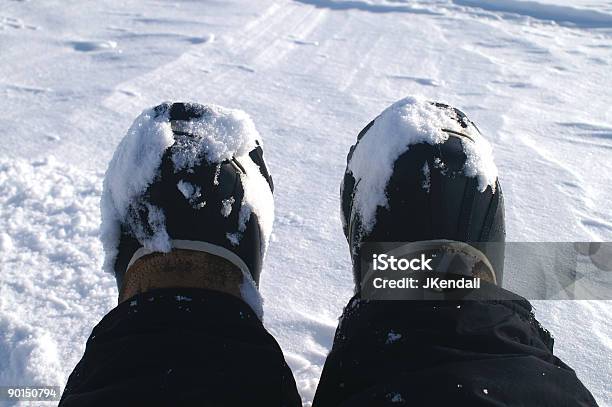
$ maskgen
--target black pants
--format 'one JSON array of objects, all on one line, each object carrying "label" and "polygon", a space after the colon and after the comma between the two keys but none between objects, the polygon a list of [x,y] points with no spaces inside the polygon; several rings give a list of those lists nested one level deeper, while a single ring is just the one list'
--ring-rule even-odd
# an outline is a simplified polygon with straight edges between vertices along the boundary
[{"label": "black pants", "polygon": [[[326,362],[313,405],[317,407],[332,406],[593,406],[597,403],[569,367],[553,355],[553,340],[535,319],[528,301],[493,286],[498,299],[501,293],[509,299],[455,302],[409,301],[389,301],[367,302],[354,297],[345,309],[335,336],[333,348]],[[277,343],[247,305],[237,298],[218,292],[195,289],[166,289],[139,295],[121,304],[104,317],[91,334],[83,357],[69,378],[60,406],[126,406],[145,405],[234,406],[301,406],[301,401],[292,374]]]}]

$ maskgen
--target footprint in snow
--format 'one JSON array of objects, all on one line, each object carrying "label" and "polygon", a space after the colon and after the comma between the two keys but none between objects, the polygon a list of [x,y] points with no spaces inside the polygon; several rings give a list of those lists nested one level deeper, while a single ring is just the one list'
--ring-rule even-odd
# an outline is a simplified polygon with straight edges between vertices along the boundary
[{"label": "footprint in snow", "polygon": [[440,82],[434,79],[430,78],[416,77],[404,75],[387,75],[388,78],[392,79],[407,80],[415,82],[421,85],[426,86],[438,87],[442,84]]},{"label": "footprint in snow", "polygon": [[186,40],[190,43],[195,45],[200,44],[210,43],[214,42],[215,38],[214,34],[207,34],[209,35],[190,37],[186,38]]},{"label": "footprint in snow", "polygon": [[0,30],[3,30],[7,28],[14,29],[21,29],[38,30],[39,27],[27,24],[22,20],[16,18],[4,16],[0,16]]},{"label": "footprint in snow", "polygon": [[117,42],[113,41],[72,41],[68,43],[75,51],[82,52],[89,52],[111,50],[117,48]]},{"label": "footprint in snow", "polygon": [[288,214],[281,216],[280,215],[277,219],[278,225],[297,226],[301,226],[305,223],[304,222],[303,218],[297,214],[292,212],[289,212]]},{"label": "footprint in snow", "polygon": [[25,93],[29,93],[37,95],[52,92],[50,88],[39,87],[33,86],[26,86],[14,84],[4,85],[4,89],[6,92]]},{"label": "footprint in snow", "polygon": [[300,45],[306,45],[319,46],[319,42],[317,41],[310,41],[295,39],[292,40],[295,44]]}]

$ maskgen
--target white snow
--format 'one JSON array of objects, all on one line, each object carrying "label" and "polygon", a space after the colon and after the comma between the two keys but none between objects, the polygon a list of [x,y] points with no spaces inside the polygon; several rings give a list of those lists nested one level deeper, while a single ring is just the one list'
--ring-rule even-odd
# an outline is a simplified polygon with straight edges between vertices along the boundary
[{"label": "white snow", "polygon": [[430,190],[431,185],[430,170],[429,165],[426,161],[423,166],[422,170],[424,177],[422,184],[423,189],[427,192],[431,191]]},{"label": "white snow", "polygon": [[[275,181],[276,223],[260,284],[266,312],[265,324],[282,346],[306,406],[311,402],[343,306],[353,292],[350,259],[338,214],[338,191],[347,152],[359,131],[385,107],[411,94],[457,106],[473,120],[492,145],[505,198],[509,241],[611,241],[612,152],[612,89],[608,85],[612,60],[612,7],[607,0],[430,0],[277,0],[213,2],[145,2],[141,0],[84,2],[65,0],[61,7],[42,1],[3,1],[0,13],[0,107],[0,360],[0,385],[35,383],[61,386],[81,356],[90,330],[117,301],[113,276],[102,272],[103,250],[98,238],[103,173],[126,130],[143,109],[169,99],[217,104],[247,111],[265,140],[265,157]],[[611,301],[535,301],[536,315],[556,336],[555,352],[575,370],[602,406],[612,406],[610,391],[612,339]],[[77,41],[117,44],[84,52],[74,48]],[[157,155],[142,150],[142,163],[153,165]],[[125,184],[121,200],[142,186]],[[160,146],[172,142],[160,137]],[[147,169],[135,164],[136,173]]]},{"label": "white snow", "polygon": [[222,200],[222,205],[221,212],[222,216],[227,217],[231,214],[235,200],[235,198],[234,197],[230,197],[230,198]]},{"label": "white snow", "polygon": [[176,131],[188,133],[191,137],[177,137],[176,141],[180,148],[173,149],[172,159],[177,172],[192,167],[204,160],[210,163],[218,163],[233,157],[243,157],[256,147],[256,142],[261,142],[260,137],[250,116],[241,110],[224,108],[220,106],[208,105],[207,111],[201,119],[186,121],[177,121],[175,127]]},{"label": "white snow", "polygon": [[240,287],[240,291],[241,297],[251,308],[259,319],[262,320],[263,319],[264,311],[263,307],[264,301],[258,289],[257,285],[253,279],[250,274],[243,272],[243,281]]},{"label": "white snow", "polygon": [[511,13],[518,16],[525,16],[539,20],[550,21],[564,25],[591,28],[610,28],[612,25],[612,14],[578,7],[575,7],[575,2],[567,2],[569,5],[553,4],[549,2],[520,0],[452,0],[454,4],[481,8],[485,10],[507,13]]},{"label": "white snow", "polygon": [[405,400],[400,393],[394,392],[387,394],[387,398],[393,403],[404,403],[405,401]]},{"label": "white snow", "polygon": [[177,184],[177,189],[182,193],[185,198],[191,205],[195,209],[200,209],[206,205],[206,201],[202,199],[201,186],[195,185],[181,179]]},{"label": "white snow", "polygon": [[85,343],[64,339],[74,337],[87,337],[100,316],[111,309],[116,300],[116,290],[111,275],[101,274],[102,248],[98,237],[100,212],[101,175],[63,164],[52,158],[41,160],[1,157],[0,162],[0,308],[0,380],[1,385],[34,384],[60,385],[66,378],[65,358],[74,352],[82,353]]},{"label": "white snow", "polygon": [[195,195],[197,190],[198,190],[198,187],[190,183],[183,180],[180,180],[177,184],[178,189],[183,195],[187,200],[189,200]]},{"label": "white snow", "polygon": [[466,176],[477,177],[479,190],[484,191],[489,185],[494,189],[497,178],[497,168],[494,163],[491,146],[470,122],[465,129],[454,119],[451,109],[441,109],[422,98],[407,97],[391,105],[380,114],[355,148],[348,168],[355,178],[356,184],[354,199],[354,206],[361,216],[364,233],[370,232],[374,225],[377,207],[387,207],[388,203],[385,191],[388,181],[391,177],[395,160],[413,145],[420,143],[426,143],[434,145],[444,143],[450,135],[444,130],[449,130],[465,134],[471,139],[460,138],[467,158],[464,169]]},{"label": "white snow", "polygon": [[[259,168],[248,156],[241,158],[237,156],[237,159],[245,170],[245,174],[240,174],[243,186],[244,194],[240,209],[238,231],[244,233],[248,221],[252,212],[256,215],[260,227],[262,240],[261,254],[262,258],[265,258],[274,221],[274,200],[269,185],[261,173]],[[235,235],[239,238],[240,235]]]},{"label": "white snow", "polygon": [[233,233],[226,233],[226,236],[228,240],[233,244],[231,245],[237,246],[240,242],[242,235],[240,232],[237,232]]},{"label": "white snow", "polygon": [[[147,109],[138,116],[117,148],[106,172],[101,203],[102,224],[101,229],[101,238],[106,255],[103,268],[110,273],[114,273],[114,265],[117,254],[120,235],[120,224],[128,224],[129,218],[128,209],[132,204],[136,204],[139,198],[158,174],[158,170],[164,151],[173,144],[174,140],[167,113],[157,115],[153,109]],[[150,250],[164,252],[169,252],[171,248],[168,236],[165,229],[165,220],[162,210],[146,203],[148,211],[148,226],[152,233],[147,232],[145,228],[137,223],[133,224],[135,236],[144,247]]]},{"label": "white snow", "polygon": [[396,342],[402,338],[402,335],[393,331],[390,331],[387,336],[387,338],[385,342],[387,344],[391,344],[395,342]]}]

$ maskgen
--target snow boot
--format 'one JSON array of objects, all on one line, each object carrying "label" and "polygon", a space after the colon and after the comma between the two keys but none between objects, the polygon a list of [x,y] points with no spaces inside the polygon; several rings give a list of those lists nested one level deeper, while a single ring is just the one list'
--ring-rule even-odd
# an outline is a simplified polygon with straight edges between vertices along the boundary
[{"label": "snow boot", "polygon": [[156,252],[168,252],[173,249],[203,251],[228,260],[241,270],[246,277],[257,285],[273,220],[272,179],[264,162],[261,141],[252,121],[244,112],[192,103],[165,103],[141,113],[117,149],[105,177],[102,205],[102,238],[106,254],[105,269],[114,273],[120,290],[126,270],[140,257]]},{"label": "snow boot", "polygon": [[356,144],[351,147],[347,157],[347,166],[341,186],[341,204],[343,227],[352,255],[355,280],[358,288],[361,280],[360,245],[365,242],[460,242],[466,242],[484,256],[483,260],[492,270],[488,280],[501,285],[503,271],[505,230],[503,197],[489,145],[475,125],[461,111],[443,104],[407,98],[392,105],[366,126],[358,135]]}]

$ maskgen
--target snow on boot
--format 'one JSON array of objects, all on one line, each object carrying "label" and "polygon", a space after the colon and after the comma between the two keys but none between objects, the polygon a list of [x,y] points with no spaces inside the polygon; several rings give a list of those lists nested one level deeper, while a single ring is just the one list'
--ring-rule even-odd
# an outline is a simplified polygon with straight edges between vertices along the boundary
[{"label": "snow on boot", "polygon": [[490,146],[478,129],[462,112],[446,105],[413,98],[405,98],[390,106],[362,130],[355,145],[351,147],[347,159],[347,166],[341,188],[343,228],[351,250],[356,284],[361,281],[360,243],[365,242],[417,242],[444,241],[467,242],[484,255],[491,266],[490,280],[501,286],[503,270],[505,231],[503,198]]},{"label": "snow on boot", "polygon": [[102,200],[102,238],[105,251],[105,270],[115,274],[119,289],[127,268],[140,257],[155,252],[169,252],[172,248],[202,251],[224,258],[241,269],[252,292],[258,281],[274,219],[273,184],[264,162],[260,137],[251,119],[246,113],[217,106],[191,103],[164,103],[152,109],[145,110],[135,121],[117,148],[105,176]]}]

